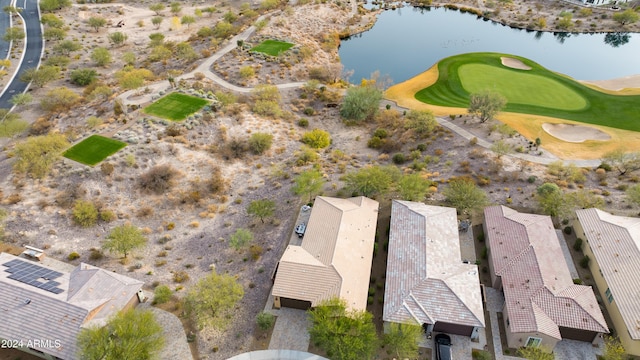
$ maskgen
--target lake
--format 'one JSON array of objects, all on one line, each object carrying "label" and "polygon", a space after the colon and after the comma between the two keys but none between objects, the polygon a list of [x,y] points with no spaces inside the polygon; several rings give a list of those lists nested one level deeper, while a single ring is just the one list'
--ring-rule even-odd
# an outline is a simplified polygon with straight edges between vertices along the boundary
[{"label": "lake", "polygon": [[426,70],[443,58],[469,52],[498,52],[518,55],[533,60],[550,70],[568,75],[579,80],[604,80],[640,74],[640,34],[606,33],[586,34],[539,32],[516,29],[469,14],[443,8],[426,9],[410,7],[385,11],[380,14],[374,28],[342,41],[339,52],[344,69],[355,71],[348,79],[356,84],[363,78],[369,78],[371,73],[377,70],[390,76],[394,83],[402,82]]}]

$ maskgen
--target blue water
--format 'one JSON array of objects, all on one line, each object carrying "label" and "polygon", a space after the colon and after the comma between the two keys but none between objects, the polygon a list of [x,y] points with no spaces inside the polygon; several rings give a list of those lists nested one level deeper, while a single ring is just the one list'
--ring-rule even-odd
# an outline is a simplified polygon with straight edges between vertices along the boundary
[{"label": "blue water", "polygon": [[550,70],[568,75],[579,80],[600,80],[617,78],[640,73],[640,34],[583,34],[540,32],[515,29],[467,14],[441,8],[423,9],[407,7],[381,13],[375,25],[371,30],[342,41],[339,54],[345,70],[355,70],[349,81],[356,83],[363,78],[369,78],[374,71],[379,70],[381,74],[390,76],[394,83],[402,82],[426,70],[443,58],[454,55],[471,52],[498,52],[519,55],[535,61]]}]

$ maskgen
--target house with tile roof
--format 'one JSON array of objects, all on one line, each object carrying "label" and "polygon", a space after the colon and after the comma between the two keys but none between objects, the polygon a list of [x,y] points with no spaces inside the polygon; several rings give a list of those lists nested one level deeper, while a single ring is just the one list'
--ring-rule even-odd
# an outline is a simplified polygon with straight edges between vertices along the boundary
[{"label": "house with tile roof", "polygon": [[591,209],[576,210],[577,219],[572,224],[577,236],[583,240],[583,253],[590,258],[589,266],[603,303],[611,318],[617,335],[628,354],[640,357],[640,218],[617,216],[591,207]]},{"label": "house with tile roof", "polygon": [[551,351],[559,340],[568,339],[592,342],[600,341],[602,334],[610,332],[591,287],[574,284],[553,225],[550,216],[521,213],[503,206],[493,206],[485,208],[484,234],[488,250],[492,287],[503,291],[505,302],[502,313],[509,347],[542,346]]},{"label": "house with tile roof", "polygon": [[412,323],[420,325],[428,332],[444,332],[477,338],[479,329],[485,326],[478,270],[476,265],[462,263],[456,209],[447,207],[431,206],[417,202],[393,200],[392,205],[383,313],[384,323]]},{"label": "house with tile roof", "polygon": [[276,268],[272,294],[274,298],[274,308],[287,307],[305,309],[316,306],[323,301],[336,297],[344,299],[351,310],[366,310],[379,203],[363,196],[345,199],[318,196],[315,200],[301,245],[288,245]]},{"label": "house with tile roof", "polygon": [[11,344],[23,351],[47,359],[77,359],[76,339],[78,334],[85,328],[95,326],[104,326],[111,315],[123,309],[131,307],[138,303],[138,295],[144,282],[82,263],[70,272],[59,271],[49,266],[5,253],[0,253],[0,337],[4,344]]}]

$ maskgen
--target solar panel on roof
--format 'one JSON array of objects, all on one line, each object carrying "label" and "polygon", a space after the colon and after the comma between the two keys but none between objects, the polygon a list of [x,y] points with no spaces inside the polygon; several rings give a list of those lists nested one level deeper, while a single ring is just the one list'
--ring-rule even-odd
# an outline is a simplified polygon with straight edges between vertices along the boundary
[{"label": "solar panel on roof", "polygon": [[63,274],[59,272],[45,268],[35,264],[16,259],[14,259],[1,265],[6,266],[5,272],[11,273],[7,278],[26,284],[57,294],[61,294],[64,290],[57,287],[60,283],[52,280],[62,276]]}]

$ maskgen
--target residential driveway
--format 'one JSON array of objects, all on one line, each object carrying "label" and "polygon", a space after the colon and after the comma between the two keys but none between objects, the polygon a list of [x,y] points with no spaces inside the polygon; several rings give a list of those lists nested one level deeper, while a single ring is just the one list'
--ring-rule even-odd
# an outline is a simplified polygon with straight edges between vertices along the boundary
[{"label": "residential driveway", "polygon": [[597,356],[602,354],[601,349],[592,345],[591,343],[572,340],[563,340],[558,342],[554,350],[555,358],[557,360],[595,360]]},{"label": "residential driveway", "polygon": [[309,346],[310,338],[308,331],[309,323],[306,311],[296,309],[284,308],[277,310],[277,319],[272,334],[271,340],[268,349],[273,350],[281,349],[296,350],[306,352]]}]

